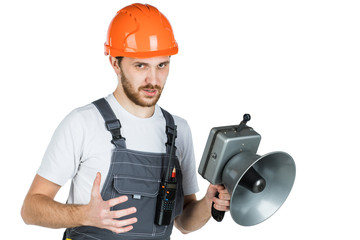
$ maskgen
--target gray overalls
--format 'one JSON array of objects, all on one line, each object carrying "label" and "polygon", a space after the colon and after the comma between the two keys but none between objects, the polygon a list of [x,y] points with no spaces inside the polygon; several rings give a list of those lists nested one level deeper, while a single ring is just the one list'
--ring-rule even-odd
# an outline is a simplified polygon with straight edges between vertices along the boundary
[{"label": "gray overalls", "polygon": [[166,110],[161,109],[166,122],[164,129],[167,135],[166,153],[152,153],[130,150],[126,148],[125,138],[122,137],[120,131],[121,125],[107,101],[103,98],[93,102],[101,114],[104,119],[107,130],[111,132],[113,138],[111,142],[115,145],[108,175],[102,188],[101,195],[104,201],[124,195],[128,195],[128,201],[115,206],[110,210],[116,210],[125,209],[131,207],[136,207],[137,213],[123,218],[137,217],[138,221],[133,225],[133,229],[126,233],[117,234],[105,229],[86,226],[67,229],[64,234],[64,239],[68,238],[74,240],[94,239],[109,240],[136,240],[140,239],[163,240],[169,240],[171,234],[175,217],[181,214],[183,206],[183,202],[184,198],[182,186],[182,177],[180,165],[174,151],[172,159],[173,165],[172,170],[175,166],[177,186],[175,206],[172,216],[171,224],[167,226],[159,226],[154,223],[155,219],[156,204],[161,181],[165,174],[168,166],[174,126],[175,126],[173,117]]}]

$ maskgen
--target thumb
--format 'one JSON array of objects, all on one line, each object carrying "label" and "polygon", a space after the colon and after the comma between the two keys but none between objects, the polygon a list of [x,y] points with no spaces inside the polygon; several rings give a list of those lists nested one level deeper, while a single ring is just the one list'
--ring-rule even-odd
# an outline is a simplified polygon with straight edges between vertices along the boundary
[{"label": "thumb", "polygon": [[210,184],[208,188],[206,196],[210,199],[213,199],[215,196],[217,192],[217,188],[216,185],[214,185]]},{"label": "thumb", "polygon": [[92,198],[96,198],[101,197],[100,190],[101,176],[100,172],[97,172],[96,177],[93,183],[92,191],[91,192],[91,196]]}]

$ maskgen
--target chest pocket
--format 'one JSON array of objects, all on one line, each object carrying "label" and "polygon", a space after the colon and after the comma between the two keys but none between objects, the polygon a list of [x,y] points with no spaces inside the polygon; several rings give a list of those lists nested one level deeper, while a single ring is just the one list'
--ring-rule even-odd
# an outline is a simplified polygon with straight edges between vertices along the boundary
[{"label": "chest pocket", "polygon": [[129,232],[125,233],[121,235],[136,236],[141,236],[145,237],[154,236],[159,236],[164,235],[166,230],[167,226],[158,226],[154,224],[156,204],[159,190],[160,183],[159,179],[148,178],[144,177],[136,177],[125,175],[115,175],[113,181],[113,194],[112,198],[124,195],[128,196],[128,201],[113,207],[112,210],[119,210],[134,207],[138,210],[136,213],[132,215],[124,217],[125,218],[133,217],[137,217],[138,221],[137,223],[133,224],[134,229]]}]

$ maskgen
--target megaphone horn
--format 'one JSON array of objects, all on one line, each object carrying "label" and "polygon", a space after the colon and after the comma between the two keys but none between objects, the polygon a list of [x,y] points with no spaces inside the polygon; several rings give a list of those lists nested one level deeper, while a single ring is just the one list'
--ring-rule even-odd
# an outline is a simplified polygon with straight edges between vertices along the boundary
[{"label": "megaphone horn", "polygon": [[[284,152],[274,152],[266,154],[262,156],[256,154],[261,139],[260,135],[251,128],[246,126],[246,122],[250,120],[250,115],[246,114],[243,121],[237,126],[229,126],[213,128],[210,132],[209,136],[199,168],[199,173],[212,184],[223,184],[227,189],[231,195],[230,206],[230,212],[233,219],[236,223],[245,226],[251,226],[263,222],[275,213],[285,201],[291,190],[295,179],[296,170],[294,161],[290,155]],[[218,221],[222,220],[221,214],[213,210],[213,215]]]}]

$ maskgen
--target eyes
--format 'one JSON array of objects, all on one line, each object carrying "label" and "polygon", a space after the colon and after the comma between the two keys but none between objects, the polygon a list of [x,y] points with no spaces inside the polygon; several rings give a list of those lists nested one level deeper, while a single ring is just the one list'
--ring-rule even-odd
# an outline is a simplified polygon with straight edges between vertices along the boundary
[{"label": "eyes", "polygon": [[137,64],[136,63],[135,68],[141,70],[139,69],[144,69],[145,67],[145,65],[143,64]]},{"label": "eyes", "polygon": [[159,69],[161,69],[165,68],[168,64],[169,63],[160,63],[158,66]]},{"label": "eyes", "polygon": [[[136,63],[135,66],[136,69],[141,70],[145,69],[150,67],[150,65],[146,63]],[[169,62],[164,62],[157,65],[158,70],[159,69],[165,69],[169,64]]]}]

